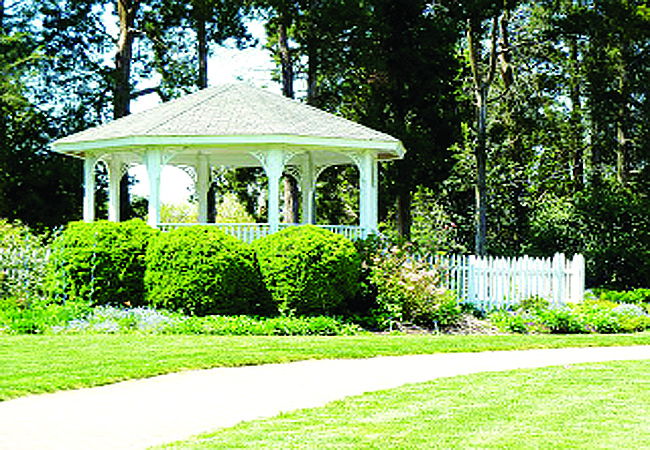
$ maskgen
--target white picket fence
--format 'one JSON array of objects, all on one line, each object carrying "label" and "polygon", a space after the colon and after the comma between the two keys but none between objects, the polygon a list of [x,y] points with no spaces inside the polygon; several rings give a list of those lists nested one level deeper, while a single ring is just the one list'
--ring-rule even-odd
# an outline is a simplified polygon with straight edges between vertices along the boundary
[{"label": "white picket fence", "polygon": [[468,256],[437,256],[426,261],[434,265],[440,272],[444,286],[456,292],[460,300],[472,304],[482,311],[511,306],[531,297],[539,297],[545,299],[555,306],[571,303],[578,303],[583,300],[585,287],[585,258],[581,255],[575,255],[570,261],[562,254],[557,254],[552,258],[535,258],[526,256],[517,258],[503,258]]}]

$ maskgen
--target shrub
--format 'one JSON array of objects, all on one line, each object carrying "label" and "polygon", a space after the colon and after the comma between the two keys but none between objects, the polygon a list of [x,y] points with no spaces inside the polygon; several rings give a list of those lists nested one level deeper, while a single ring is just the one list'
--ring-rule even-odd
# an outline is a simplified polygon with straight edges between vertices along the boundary
[{"label": "shrub", "polygon": [[346,307],[346,303],[352,300],[359,289],[360,267],[360,258],[353,244],[342,236],[313,226],[291,227],[253,242],[265,282],[279,311],[285,314],[294,313],[298,315],[327,315]]},{"label": "shrub", "polygon": [[61,235],[60,250],[55,251],[49,267],[51,285],[54,292],[63,294],[66,299],[87,301],[94,305],[109,305],[128,304],[136,307],[145,303],[144,288],[145,256],[147,245],[156,231],[141,220],[135,219],[130,221],[120,223],[101,221],[91,223],[79,222],[70,223]]},{"label": "shrub", "polygon": [[371,269],[371,279],[377,288],[377,306],[375,313],[389,320],[408,322],[427,327],[449,326],[458,321],[462,314],[462,308],[453,292],[440,286],[440,275],[436,267],[416,260],[410,255],[408,246],[403,247],[394,247],[386,251],[379,252],[374,256]]},{"label": "shrub", "polygon": [[146,255],[147,270],[145,280],[148,301],[152,306],[195,315],[224,314],[272,314],[269,295],[264,286],[254,253],[249,246],[214,227],[205,226],[182,227],[166,233],[160,233],[152,239]]}]

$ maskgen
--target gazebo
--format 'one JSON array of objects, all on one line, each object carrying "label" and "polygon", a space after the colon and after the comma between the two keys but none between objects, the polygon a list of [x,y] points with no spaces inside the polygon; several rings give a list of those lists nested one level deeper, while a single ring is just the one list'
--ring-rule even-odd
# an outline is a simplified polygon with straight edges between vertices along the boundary
[{"label": "gazebo", "polygon": [[402,158],[406,150],[400,141],[388,135],[271,92],[244,84],[228,84],[208,88],[161,105],[55,141],[52,145],[54,151],[84,159],[84,195],[83,216],[85,221],[94,221],[95,166],[100,160],[105,163],[109,173],[108,220],[119,221],[119,182],[130,165],[145,164],[148,176],[150,193],[149,199],[148,222],[152,227],[166,228],[160,221],[160,188],[162,166],[170,165],[192,168],[199,208],[199,223],[206,223],[208,218],[207,194],[210,183],[211,167],[262,167],[268,177],[268,224],[241,224],[238,230],[227,230],[241,236],[242,229],[255,230],[256,235],[276,232],[281,227],[279,182],[284,172],[297,178],[302,198],[301,223],[315,223],[314,203],[316,181],[325,168],[335,165],[355,164],[359,171],[359,226],[345,229],[329,226],[325,227],[354,236],[363,236],[376,229],[378,209],[378,162]]}]

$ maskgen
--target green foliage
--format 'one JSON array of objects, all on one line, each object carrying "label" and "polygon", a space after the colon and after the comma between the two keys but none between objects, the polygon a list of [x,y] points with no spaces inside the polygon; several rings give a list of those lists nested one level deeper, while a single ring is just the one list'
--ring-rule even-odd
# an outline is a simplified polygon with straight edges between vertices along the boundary
[{"label": "green foliage", "polygon": [[650,203],[644,195],[634,194],[618,187],[612,183],[596,182],[582,195],[578,197],[576,204],[583,226],[581,230],[584,234],[584,252],[587,262],[588,285],[618,289],[630,289],[636,287],[647,287],[647,283],[650,278],[650,217],[648,213]]},{"label": "green foliage", "polygon": [[62,224],[78,217],[78,203],[81,197],[81,163],[48,150],[48,143],[57,132],[44,109],[30,103],[27,86],[22,78],[31,75],[30,82],[34,80],[33,71],[42,56],[36,50],[38,46],[35,38],[27,33],[5,34],[4,20],[17,22],[28,21],[27,5],[11,5],[11,11],[0,15],[0,217],[20,221],[39,231]]},{"label": "green foliage", "polygon": [[454,293],[440,286],[440,275],[436,267],[417,260],[410,254],[408,245],[381,251],[375,254],[372,261],[371,274],[371,279],[377,288],[377,306],[373,313],[382,317],[387,321],[410,322],[414,324],[429,327],[444,327],[454,324],[460,317],[462,313],[461,307]]},{"label": "green foliage", "polygon": [[243,204],[238,199],[235,193],[226,193],[217,207],[217,213],[215,219],[215,223],[254,223],[255,221],[253,217],[247,212]]},{"label": "green foliage", "polygon": [[144,279],[145,271],[145,253],[150,240],[157,232],[139,219],[120,223],[101,221],[92,223],[76,222],[70,223],[61,236],[61,250],[51,258],[50,269],[50,283],[56,295],[62,294],[67,299],[86,301],[94,305],[119,305],[126,304],[134,306],[143,305],[145,301]]},{"label": "green foliage", "polygon": [[265,282],[279,311],[284,314],[311,315],[331,314],[346,306],[355,296],[359,290],[360,268],[360,258],[353,244],[342,236],[313,226],[308,225],[288,228],[253,242]]},{"label": "green foliage", "polygon": [[585,256],[587,264],[587,286],[615,289],[629,289],[637,287],[645,287],[650,276],[650,220],[647,213],[650,204],[645,195],[636,194],[620,187],[612,180],[594,180],[585,190],[571,198],[559,198],[551,196],[539,202],[532,220],[530,238],[525,249],[528,254],[544,256],[548,256],[556,252],[562,252],[566,254],[581,253]]},{"label": "green foliage", "polygon": [[56,328],[61,327],[87,312],[88,308],[87,303],[73,302],[62,304],[51,302],[46,299],[32,299],[28,300],[24,297],[5,297],[0,299],[0,335],[9,334],[42,334],[47,333]]},{"label": "green foliage", "polygon": [[559,333],[563,334],[574,333],[628,333],[650,329],[650,315],[639,306],[624,303],[620,304],[599,300],[588,300],[582,303],[555,308],[548,308],[535,301],[535,307],[519,307],[511,311],[499,311],[491,314],[488,319],[503,331],[518,333]]},{"label": "green foliage", "polygon": [[235,336],[330,336],[353,335],[358,334],[362,331],[357,326],[345,323],[332,317],[321,316],[309,317],[293,317],[285,316],[270,318],[258,318],[247,316],[215,316],[197,317],[184,317],[162,332],[172,334],[193,334]]},{"label": "green foliage", "polygon": [[429,253],[457,253],[464,254],[468,251],[460,241],[458,227],[450,212],[440,202],[440,197],[431,189],[420,186],[413,197],[412,211],[413,219],[411,234],[411,239],[414,244]]},{"label": "green foliage", "polygon": [[597,298],[601,300],[617,303],[625,303],[632,304],[644,307],[650,313],[650,289],[644,288],[640,288],[628,291],[617,291],[602,289],[593,290],[595,295],[596,293]]},{"label": "green foliage", "polygon": [[246,244],[214,227],[206,226],[181,227],[170,232],[157,234],[149,245],[146,256],[147,271],[145,279],[148,303],[152,306],[195,315],[224,314],[273,314],[268,293],[265,289],[254,253]]},{"label": "green foliage", "polygon": [[160,207],[160,223],[198,223],[198,206],[194,204],[173,204],[163,203]]}]

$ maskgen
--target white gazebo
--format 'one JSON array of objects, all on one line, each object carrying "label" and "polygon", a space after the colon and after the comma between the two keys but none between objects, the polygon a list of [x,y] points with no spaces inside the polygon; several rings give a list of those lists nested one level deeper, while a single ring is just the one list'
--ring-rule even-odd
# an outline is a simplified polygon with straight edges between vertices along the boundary
[{"label": "white gazebo", "polygon": [[161,105],[55,141],[52,145],[54,151],[84,159],[84,221],[94,221],[95,166],[100,160],[105,163],[109,173],[109,220],[119,221],[119,182],[130,165],[145,164],[148,175],[150,192],[148,222],[152,227],[165,227],[160,222],[160,188],[162,166],[172,165],[192,168],[199,208],[199,222],[206,223],[208,216],[207,196],[212,166],[239,167],[262,167],[268,178],[268,224],[246,225],[250,227],[257,226],[263,235],[281,228],[279,180],[286,171],[298,179],[302,200],[301,223],[314,223],[314,193],[317,179],[324,169],[334,165],[355,164],[359,170],[360,190],[359,225],[351,235],[358,236],[376,230],[378,209],[378,162],[402,158],[406,150],[400,141],[388,135],[265,90],[242,84],[230,84],[211,87]]}]

